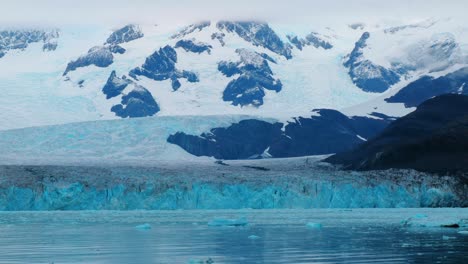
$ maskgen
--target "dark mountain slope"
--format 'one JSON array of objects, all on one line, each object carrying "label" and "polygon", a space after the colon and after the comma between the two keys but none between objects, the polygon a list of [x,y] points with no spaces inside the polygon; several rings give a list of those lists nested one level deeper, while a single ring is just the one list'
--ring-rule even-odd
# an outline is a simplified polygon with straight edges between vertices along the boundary
[{"label": "dark mountain slope", "polygon": [[431,99],[423,103],[412,113],[399,119],[391,124],[378,136],[361,145],[352,151],[341,153],[328,158],[324,161],[336,164],[342,164],[345,169],[370,170],[394,168],[402,168],[415,169],[421,171],[440,173],[447,173],[468,172],[468,95],[445,94]]}]

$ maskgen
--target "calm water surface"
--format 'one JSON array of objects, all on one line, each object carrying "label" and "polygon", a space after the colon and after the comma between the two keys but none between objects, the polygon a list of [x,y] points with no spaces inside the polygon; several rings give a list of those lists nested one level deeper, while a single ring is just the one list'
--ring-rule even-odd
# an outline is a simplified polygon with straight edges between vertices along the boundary
[{"label": "calm water surface", "polygon": [[[400,222],[408,217],[426,215],[431,218],[455,217],[468,220],[468,209],[389,209],[323,210],[233,210],[211,211],[88,211],[58,212],[0,212],[0,263],[367,263],[468,263],[468,235],[458,233],[465,228],[403,227]],[[207,222],[220,217],[230,219],[245,217],[249,225],[239,227],[209,226]],[[310,222],[322,224],[322,228],[309,228],[305,225]],[[152,229],[139,229],[135,226],[147,223]]]}]

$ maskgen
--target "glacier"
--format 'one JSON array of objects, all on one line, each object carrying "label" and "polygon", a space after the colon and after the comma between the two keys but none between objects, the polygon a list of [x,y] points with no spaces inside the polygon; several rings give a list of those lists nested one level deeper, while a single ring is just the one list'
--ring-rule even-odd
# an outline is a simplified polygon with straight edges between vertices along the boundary
[{"label": "glacier", "polygon": [[[0,166],[1,179],[0,186],[0,210],[10,211],[27,210],[132,210],[140,209],[163,210],[192,209],[298,209],[321,208],[357,208],[448,207],[467,206],[467,198],[462,185],[455,179],[448,177],[433,176],[413,171],[389,171],[360,173],[340,171],[316,162],[308,161],[309,165],[302,159],[269,161],[242,161],[230,162],[229,166],[207,163],[203,165],[199,163],[173,164],[160,164],[155,167],[130,166],[120,167],[59,166]],[[254,169],[253,165],[258,163],[269,168],[267,171]]]},{"label": "glacier", "polygon": [[[173,161],[180,162],[196,158],[179,147],[167,142],[167,138],[172,134],[180,131],[189,134],[200,134],[208,131],[214,127],[225,127],[245,119],[254,117],[231,115],[219,116],[162,116],[128,119],[86,122],[0,131],[0,164],[9,165],[13,164],[44,165],[104,165],[119,165],[126,164],[137,165],[152,164],[156,162]],[[259,118],[268,122],[274,122],[274,119]]]},{"label": "glacier", "polygon": [[[226,115],[205,117],[184,116],[174,117],[154,117],[90,122],[0,131],[0,210],[81,210],[190,209],[295,208],[425,207],[444,207],[467,206],[467,193],[461,177],[437,176],[409,170],[396,170],[369,172],[358,172],[344,171],[320,161],[324,156],[276,159],[219,161],[210,157],[198,157],[191,155],[178,146],[166,142],[168,136],[179,131],[197,135],[208,131],[213,127],[228,126],[248,117]],[[273,119],[262,119],[268,122],[277,122]]]}]

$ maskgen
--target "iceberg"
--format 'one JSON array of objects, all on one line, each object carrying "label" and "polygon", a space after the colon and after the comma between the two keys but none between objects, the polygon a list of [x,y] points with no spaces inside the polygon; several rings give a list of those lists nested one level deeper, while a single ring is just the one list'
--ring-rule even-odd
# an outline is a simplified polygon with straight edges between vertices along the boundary
[{"label": "iceberg", "polygon": [[245,226],[249,223],[248,222],[246,218],[232,219],[231,219],[218,218],[214,219],[209,222],[208,221],[208,226]]},{"label": "iceberg", "polygon": [[320,229],[322,228],[322,224],[320,223],[316,223],[310,222],[306,224],[306,227],[310,229]]},{"label": "iceberg", "polygon": [[468,225],[465,218],[461,218],[456,216],[438,217],[433,217],[429,216],[417,217],[421,215],[415,215],[417,216],[407,218],[401,222],[403,226],[408,227],[435,227],[452,228],[467,227]]},{"label": "iceberg", "polygon": [[135,226],[136,229],[141,230],[148,230],[152,228],[150,224],[146,223],[144,224],[143,224]]}]

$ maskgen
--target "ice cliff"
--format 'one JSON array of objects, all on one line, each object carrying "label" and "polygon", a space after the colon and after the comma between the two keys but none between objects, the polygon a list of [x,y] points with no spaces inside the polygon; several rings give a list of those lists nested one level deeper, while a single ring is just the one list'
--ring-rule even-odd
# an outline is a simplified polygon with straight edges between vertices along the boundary
[{"label": "ice cliff", "polygon": [[435,177],[413,171],[400,171],[365,173],[345,172],[305,159],[233,162],[228,165],[211,163],[157,164],[152,167],[129,167],[43,166],[0,166],[0,210],[96,210],[101,209],[122,210],[145,209],[232,209],[247,208],[262,209],[285,208],[343,208],[446,207],[467,206],[466,188],[450,177]]}]

